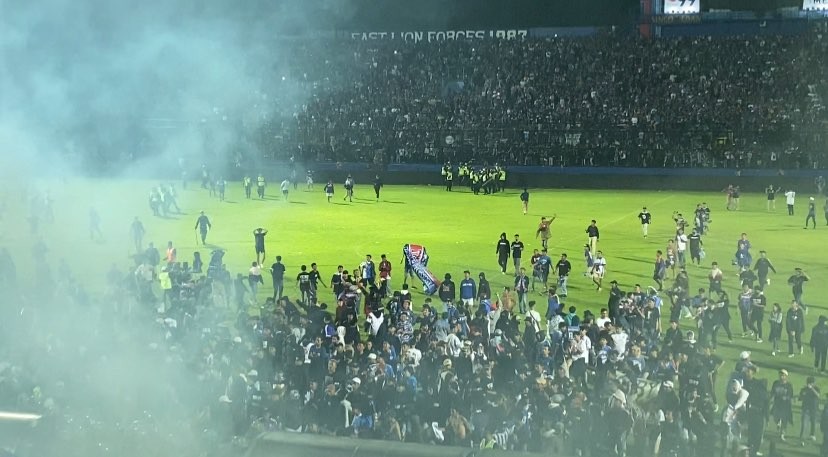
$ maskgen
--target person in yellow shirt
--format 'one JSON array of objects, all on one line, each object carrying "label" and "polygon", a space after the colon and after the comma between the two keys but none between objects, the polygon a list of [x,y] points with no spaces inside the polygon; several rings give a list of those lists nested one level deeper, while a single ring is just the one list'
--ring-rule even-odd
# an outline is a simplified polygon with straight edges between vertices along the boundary
[{"label": "person in yellow shirt", "polygon": [[172,280],[169,273],[168,269],[165,265],[158,276],[160,287],[162,291],[163,295],[163,304],[158,307],[165,306],[163,305],[171,304],[172,298]]}]

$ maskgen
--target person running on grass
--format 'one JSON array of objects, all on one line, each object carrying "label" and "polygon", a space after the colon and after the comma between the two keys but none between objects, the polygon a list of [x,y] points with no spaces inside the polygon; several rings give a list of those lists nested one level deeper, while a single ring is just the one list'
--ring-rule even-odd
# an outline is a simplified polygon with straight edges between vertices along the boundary
[{"label": "person running on grass", "polygon": [[329,180],[326,185],[325,184],[324,190],[327,200],[328,203],[331,203],[334,195],[334,186],[331,180]]}]

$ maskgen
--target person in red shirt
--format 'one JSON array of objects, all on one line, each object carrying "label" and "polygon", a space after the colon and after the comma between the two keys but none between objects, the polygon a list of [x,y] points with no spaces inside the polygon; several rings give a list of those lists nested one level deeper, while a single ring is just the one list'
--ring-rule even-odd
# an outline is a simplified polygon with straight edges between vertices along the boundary
[{"label": "person in red shirt", "polygon": [[379,275],[381,284],[380,291],[383,297],[390,295],[391,284],[390,286],[392,265],[388,260],[385,254],[381,254],[381,260],[379,264]]}]

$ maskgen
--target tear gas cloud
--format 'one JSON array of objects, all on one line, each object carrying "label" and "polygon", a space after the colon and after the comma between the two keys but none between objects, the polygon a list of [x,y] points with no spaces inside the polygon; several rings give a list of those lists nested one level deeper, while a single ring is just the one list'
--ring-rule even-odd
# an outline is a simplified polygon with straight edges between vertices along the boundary
[{"label": "tear gas cloud", "polygon": [[[259,159],[264,153],[246,138],[271,118],[300,109],[309,96],[304,86],[291,80],[287,60],[297,57],[287,36],[310,28],[321,29],[346,2],[306,2],[154,0],[148,2],[51,0],[39,2],[0,0],[0,187],[3,193],[0,220],[0,286],[0,410],[44,413],[37,425],[0,421],[0,447],[21,456],[38,455],[92,456],[97,455],[211,455],[217,452],[216,413],[203,406],[217,403],[205,393],[224,381],[221,376],[204,376],[204,367],[187,357],[205,341],[175,341],[175,324],[139,312],[123,313],[137,304],[112,290],[109,280],[101,276],[94,285],[75,279],[90,262],[77,241],[77,232],[65,228],[85,225],[89,204],[113,209],[104,218],[125,226],[140,209],[119,206],[116,196],[96,195],[94,202],[61,200],[61,191],[73,178],[101,174],[111,178],[153,178],[159,170],[179,167],[180,160],[195,170],[202,162],[227,164],[236,153]],[[55,219],[60,226],[43,237],[50,257],[36,258],[17,234],[29,232],[24,208],[28,198],[46,187],[58,204]],[[215,325],[223,316],[206,317]]]}]

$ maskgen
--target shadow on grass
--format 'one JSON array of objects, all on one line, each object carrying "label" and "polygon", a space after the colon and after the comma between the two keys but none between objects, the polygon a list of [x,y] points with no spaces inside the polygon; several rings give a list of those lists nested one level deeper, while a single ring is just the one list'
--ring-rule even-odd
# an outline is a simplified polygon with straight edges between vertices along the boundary
[{"label": "shadow on grass", "polygon": [[638,258],[621,256],[616,256],[616,259],[626,260],[629,261],[643,263],[651,263],[651,261],[646,259],[642,259]]},{"label": "shadow on grass", "polygon": [[382,200],[383,203],[398,204],[405,204],[407,203],[402,201],[388,200]]}]

